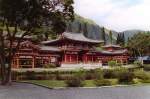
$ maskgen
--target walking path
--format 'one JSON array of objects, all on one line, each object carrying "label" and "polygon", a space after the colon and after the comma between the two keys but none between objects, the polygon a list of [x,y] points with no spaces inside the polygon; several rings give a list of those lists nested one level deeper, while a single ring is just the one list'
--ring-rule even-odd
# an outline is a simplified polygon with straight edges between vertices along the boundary
[{"label": "walking path", "polygon": [[13,85],[11,86],[0,86],[0,99],[150,99],[150,86],[142,86],[126,87],[122,87],[104,88],[91,88],[87,89],[83,88],[77,88],[59,89],[49,89],[42,87],[30,84],[20,83],[13,83]]}]

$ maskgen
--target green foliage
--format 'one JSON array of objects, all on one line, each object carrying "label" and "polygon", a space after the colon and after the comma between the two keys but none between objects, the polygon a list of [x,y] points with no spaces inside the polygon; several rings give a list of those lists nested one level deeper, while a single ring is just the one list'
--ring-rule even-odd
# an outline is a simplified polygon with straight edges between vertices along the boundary
[{"label": "green foliage", "polygon": [[44,68],[56,68],[57,67],[56,64],[48,64],[44,65]]},{"label": "green foliage", "polygon": [[119,83],[128,84],[132,84],[133,82],[134,76],[133,72],[130,72],[129,70],[123,69],[125,70],[121,70],[118,75],[118,81]]},{"label": "green foliage", "polygon": [[35,80],[36,78],[36,73],[33,71],[27,71],[26,74],[26,78],[30,80]]},{"label": "green foliage", "polygon": [[147,64],[143,65],[144,70],[146,71],[150,71],[150,65],[145,65]]},{"label": "green foliage", "polygon": [[117,35],[117,39],[116,43],[124,47],[125,45],[125,38],[124,33],[120,33]]},{"label": "green foliage", "polygon": [[112,45],[113,41],[113,35],[111,30],[109,33],[110,42]]},{"label": "green foliage", "polygon": [[117,66],[117,62],[112,60],[113,61],[109,61],[108,64],[109,66],[113,67]]},{"label": "green foliage", "polygon": [[[1,47],[0,45],[1,53],[1,59],[2,59],[0,63],[2,67],[1,72],[2,70],[2,83],[7,84],[5,83],[9,83],[12,81],[8,78],[11,78],[11,65],[13,56],[17,51],[19,48],[20,43],[24,37],[25,36],[33,35],[39,35],[39,31],[40,29],[45,32],[47,36],[47,33],[61,33],[65,31],[66,27],[66,21],[69,21],[74,19],[73,0],[0,0],[0,23],[4,23],[0,25],[0,42],[2,42]],[[19,32],[21,31],[21,37],[18,39],[16,39],[16,34]],[[8,60],[9,65],[8,69],[5,68],[5,60]],[[47,31],[45,28],[42,30],[43,26],[48,26],[48,27],[52,32]],[[11,44],[10,46],[6,46],[6,45]],[[15,47],[13,45],[15,41]],[[41,38],[41,35],[38,37]]]},{"label": "green foliage", "polygon": [[117,78],[118,76],[118,71],[114,69],[105,69],[104,71],[103,69],[104,78],[108,79],[113,78]]},{"label": "green foliage", "polygon": [[135,78],[137,78],[143,80],[150,80],[150,73],[146,72],[142,70],[136,70],[134,73]]},{"label": "green foliage", "polygon": [[134,65],[140,67],[142,66],[142,63],[139,61],[134,61]]},{"label": "green foliage", "polygon": [[68,87],[81,87],[85,84],[83,82],[85,79],[84,80],[85,74],[84,70],[78,70],[80,71],[76,72],[72,78],[67,80],[66,83]]},{"label": "green foliage", "polygon": [[129,40],[127,45],[129,49],[131,55],[136,56],[149,55],[150,52],[149,51],[150,41],[149,43],[150,39],[150,32],[145,32],[147,33],[139,33],[135,35]]},{"label": "green foliage", "polygon": [[104,46],[106,43],[106,37],[105,28],[103,26],[102,31],[102,38],[104,41]]},{"label": "green foliage", "polygon": [[88,26],[87,28],[87,23],[84,23],[84,25],[83,32],[86,37],[88,36],[87,32],[88,34],[88,28],[87,30]]},{"label": "green foliage", "polygon": [[98,86],[108,86],[112,85],[111,81],[106,79],[102,79],[98,80],[94,80],[95,85]]},{"label": "green foliage", "polygon": [[100,69],[95,69],[93,74],[95,77],[95,79],[103,79],[103,71]]}]

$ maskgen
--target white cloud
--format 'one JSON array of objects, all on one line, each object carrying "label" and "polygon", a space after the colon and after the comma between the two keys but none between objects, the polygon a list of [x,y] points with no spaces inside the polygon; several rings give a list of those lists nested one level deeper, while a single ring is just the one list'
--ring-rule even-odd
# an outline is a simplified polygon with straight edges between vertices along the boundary
[{"label": "white cloud", "polygon": [[[113,0],[75,0],[75,12],[87,18],[89,18],[93,20],[97,23],[102,26],[104,26],[108,28],[113,29],[117,31],[122,31],[128,29],[139,29],[150,30],[150,11],[149,13],[150,5],[150,0]],[[135,1],[137,2],[132,2]]]}]

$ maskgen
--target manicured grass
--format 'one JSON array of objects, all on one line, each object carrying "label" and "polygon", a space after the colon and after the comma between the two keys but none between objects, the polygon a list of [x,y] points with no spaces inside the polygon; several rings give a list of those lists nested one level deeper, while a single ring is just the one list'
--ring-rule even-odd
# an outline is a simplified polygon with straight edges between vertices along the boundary
[{"label": "manicured grass", "polygon": [[[65,81],[56,81],[56,80],[28,80],[28,81],[25,81],[25,82],[29,82],[35,84],[46,86],[50,88],[53,88],[53,87],[66,87]],[[24,82],[24,81],[23,82]]]},{"label": "manicured grass", "polygon": [[[51,80],[28,80],[26,81],[20,81],[23,82],[27,82],[40,85],[45,86],[50,88],[59,87],[66,87],[67,86],[65,82],[65,81]],[[85,80],[84,83],[84,87],[96,87],[96,85],[95,85],[93,80]],[[113,85],[117,85],[118,84],[117,81],[118,83],[117,79],[107,79],[111,81],[112,85],[113,87]],[[135,84],[130,84],[132,85],[136,85],[134,86],[141,85],[150,85],[150,83],[140,83],[142,82]]]},{"label": "manicured grass", "polygon": [[96,85],[95,85],[93,80],[86,80],[85,82],[84,80],[84,85],[85,83],[84,87],[96,87]]},{"label": "manicured grass", "polygon": [[[23,82],[27,82],[31,83],[45,86],[50,88],[59,87],[66,87],[67,86],[65,82],[65,81],[51,80],[28,80],[26,81],[20,81]],[[93,80],[85,80],[84,83],[84,87],[96,87],[96,85],[95,85]],[[112,85],[116,85],[117,83],[117,79],[109,79],[112,83]]]}]

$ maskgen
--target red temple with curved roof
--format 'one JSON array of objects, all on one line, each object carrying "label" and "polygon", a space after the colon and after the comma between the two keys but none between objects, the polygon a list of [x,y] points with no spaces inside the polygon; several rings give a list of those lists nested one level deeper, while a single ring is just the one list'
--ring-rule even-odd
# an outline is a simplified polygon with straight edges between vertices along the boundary
[{"label": "red temple with curved roof", "polygon": [[99,46],[104,41],[94,40],[90,39],[85,37],[82,33],[72,33],[64,32],[63,34],[59,36],[56,40],[44,41],[40,43],[42,44],[36,44],[32,43],[29,39],[24,40],[21,44],[18,52],[15,53],[15,57],[14,55],[12,66],[13,64],[13,68],[42,68],[44,65],[49,64],[55,64],[58,66],[80,66],[78,65],[87,66],[98,66],[100,67],[103,63],[107,63],[108,61],[113,60],[124,62],[124,63],[127,62],[128,57],[127,52],[127,50],[123,49],[119,46],[115,45],[109,45],[103,46],[104,50],[98,51],[96,47],[97,46]]}]

